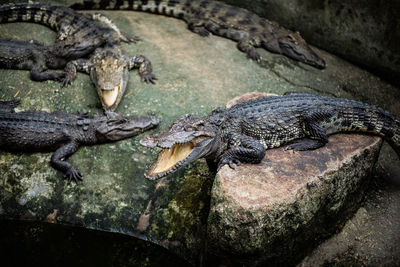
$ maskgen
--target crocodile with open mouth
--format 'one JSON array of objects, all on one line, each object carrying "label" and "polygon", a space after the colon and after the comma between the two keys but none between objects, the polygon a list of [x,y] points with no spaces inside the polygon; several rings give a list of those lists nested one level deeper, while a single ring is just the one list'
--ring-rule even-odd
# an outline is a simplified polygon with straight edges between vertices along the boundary
[{"label": "crocodile with open mouth", "polygon": [[190,30],[202,36],[207,36],[214,34],[228,38],[238,42],[238,49],[246,53],[248,57],[254,60],[260,60],[261,58],[254,47],[262,47],[271,52],[285,55],[290,58],[304,63],[320,69],[325,68],[325,61],[312,50],[301,36],[299,32],[294,32],[285,28],[280,26],[276,23],[260,17],[253,13],[245,9],[229,5],[218,1],[196,0],[139,0],[135,1],[129,0],[82,0],[70,6],[75,9],[97,9],[128,10],[145,11],[180,18],[186,21]]},{"label": "crocodile with open mouth", "polygon": [[62,172],[64,176],[69,182],[73,181],[77,182],[82,180],[82,174],[71,164],[65,160],[67,158],[77,151],[80,146],[87,145],[93,145],[110,142],[113,142],[135,136],[158,125],[160,120],[153,116],[126,116],[112,112],[106,112],[106,115],[95,115],[91,118],[84,114],[73,114],[58,112],[49,113],[44,111],[27,111],[15,112],[14,108],[19,105],[19,101],[13,100],[11,101],[0,101],[0,148],[5,150],[12,151],[32,152],[41,151],[55,151],[51,158],[51,163],[54,168]]},{"label": "crocodile with open mouth", "polygon": [[232,168],[241,162],[258,163],[264,158],[267,149],[277,147],[288,144],[286,148],[300,151],[316,149],[325,145],[328,141],[328,135],[339,132],[364,132],[382,136],[390,143],[400,158],[400,119],[386,111],[368,104],[352,100],[320,96],[308,93],[288,93],[282,96],[275,96],[263,97],[237,104],[227,109],[221,108],[214,110],[211,115],[199,118],[192,115],[188,115],[175,121],[169,128],[155,135],[143,138],[140,143],[145,146],[162,148],[155,163],[147,171],[145,176],[150,179],[157,179],[165,176],[201,158],[206,158],[210,166],[216,165],[218,170],[227,163]]}]

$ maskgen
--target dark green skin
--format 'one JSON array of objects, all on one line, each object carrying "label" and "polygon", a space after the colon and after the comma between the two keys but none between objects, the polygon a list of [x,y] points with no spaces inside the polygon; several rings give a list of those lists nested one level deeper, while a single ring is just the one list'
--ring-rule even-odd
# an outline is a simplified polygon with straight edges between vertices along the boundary
[{"label": "dark green skin", "polygon": [[23,41],[15,39],[6,39],[0,38],[0,68],[8,69],[31,70],[30,75],[32,80],[37,81],[53,80],[62,81],[66,74],[52,71],[45,71],[48,69],[61,69],[65,68],[70,59],[63,56],[59,56],[58,47],[53,45],[48,46],[35,41]]},{"label": "dark green skin", "polygon": [[152,128],[158,125],[159,121],[156,117],[150,116],[124,116],[117,113],[109,112],[104,115],[95,115],[92,119],[83,114],[71,114],[60,112],[49,113],[42,111],[29,111],[15,112],[14,109],[20,102],[14,100],[12,101],[0,101],[0,148],[5,150],[27,152],[55,151],[51,158],[51,163],[54,168],[62,172],[64,176],[69,182],[73,181],[77,182],[82,180],[82,174],[71,164],[65,160],[74,153],[75,153],[80,146],[87,145],[93,145],[121,140],[137,135],[148,129]]},{"label": "dark green skin", "polygon": [[218,1],[192,0],[161,0],[155,1],[141,0],[137,1],[121,0],[82,0],[70,6],[75,9],[92,9],[133,10],[150,12],[180,18],[186,21],[190,30],[202,36],[207,36],[214,34],[234,40],[238,42],[238,48],[242,51],[246,53],[248,57],[254,60],[261,60],[260,56],[256,51],[255,47],[262,47],[271,52],[282,54],[288,57],[320,69],[325,68],[325,63],[307,44],[298,32],[291,31],[280,26],[276,23],[260,17],[248,10],[228,5]]},{"label": "dark green skin", "polygon": [[152,173],[150,169],[146,174],[147,178],[154,179],[160,178],[200,158],[206,158],[211,165],[217,165],[218,170],[227,163],[232,168],[241,162],[258,163],[264,158],[267,149],[287,145],[287,149],[300,150],[311,150],[324,146],[328,141],[328,135],[339,132],[363,132],[382,136],[390,143],[400,158],[400,120],[393,115],[379,108],[360,102],[346,99],[325,97],[306,93],[288,93],[283,96],[277,96],[265,97],[243,102],[226,109],[221,108],[214,111],[211,115],[200,118],[189,115],[176,121],[167,129],[158,134],[142,139],[141,144],[150,147],[170,148],[174,145],[190,142],[198,137],[203,137],[202,141],[196,144],[191,154],[168,171],[161,173]]}]

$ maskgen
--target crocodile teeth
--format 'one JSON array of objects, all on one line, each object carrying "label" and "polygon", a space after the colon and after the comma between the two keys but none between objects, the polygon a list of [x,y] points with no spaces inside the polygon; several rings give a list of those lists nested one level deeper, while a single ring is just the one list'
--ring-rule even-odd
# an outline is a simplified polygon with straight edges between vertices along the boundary
[{"label": "crocodile teeth", "polygon": [[181,144],[174,144],[171,148],[167,149],[163,149],[158,156],[157,160],[150,168],[148,172],[149,178],[155,175],[160,173],[164,173],[169,171],[181,161],[188,157],[193,150],[194,146],[192,142]]},{"label": "crocodile teeth", "polygon": [[174,172],[181,167],[190,163],[197,159],[196,155],[198,154],[198,151],[194,152],[196,145],[204,139],[204,137],[198,137],[186,143],[177,143],[169,148],[165,148],[160,152],[156,161],[148,170],[145,174],[146,178],[153,180],[157,179]]}]

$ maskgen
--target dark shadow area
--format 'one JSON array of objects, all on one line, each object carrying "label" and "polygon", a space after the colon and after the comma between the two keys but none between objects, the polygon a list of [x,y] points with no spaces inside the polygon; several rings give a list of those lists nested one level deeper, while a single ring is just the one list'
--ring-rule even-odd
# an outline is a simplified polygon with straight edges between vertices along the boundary
[{"label": "dark shadow area", "polygon": [[2,266],[164,266],[168,263],[174,263],[174,266],[190,266],[189,264],[177,256],[169,252],[164,248],[155,244],[134,237],[113,233],[103,232],[76,227],[66,226],[37,222],[0,220],[0,257]]}]

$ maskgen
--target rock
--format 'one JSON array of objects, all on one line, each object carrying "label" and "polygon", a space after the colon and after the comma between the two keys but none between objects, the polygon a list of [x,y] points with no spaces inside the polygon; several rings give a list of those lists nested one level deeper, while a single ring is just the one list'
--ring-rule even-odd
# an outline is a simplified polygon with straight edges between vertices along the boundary
[{"label": "rock", "polygon": [[[265,159],[259,165],[243,164],[232,169],[225,165],[217,175],[213,186],[210,213],[208,219],[208,243],[212,254],[228,258],[235,263],[248,264],[275,263],[294,264],[324,239],[336,232],[345,221],[356,211],[372,170],[379,154],[382,142],[380,137],[356,134],[338,134],[330,137],[328,145],[317,150],[300,152],[286,151],[284,147],[268,150]],[[255,94],[251,94],[244,97],[247,99]]]}]

